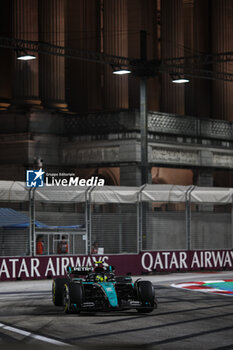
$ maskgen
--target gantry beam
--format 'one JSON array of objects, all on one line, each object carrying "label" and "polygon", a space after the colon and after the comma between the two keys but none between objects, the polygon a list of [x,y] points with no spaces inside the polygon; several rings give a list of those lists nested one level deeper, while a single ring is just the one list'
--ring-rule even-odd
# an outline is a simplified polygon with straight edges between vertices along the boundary
[{"label": "gantry beam", "polygon": [[118,56],[102,53],[70,48],[68,47],[58,46],[43,42],[18,39],[5,37],[0,37],[0,47],[12,49],[16,51],[25,51],[43,54],[54,55],[84,61],[114,66],[131,69],[133,74],[139,76],[152,77],[160,73],[176,74],[177,73],[184,74],[189,77],[193,77],[206,79],[228,81],[233,81],[233,74],[226,72],[221,72],[205,69],[203,67],[216,63],[224,63],[233,61],[233,52],[226,52],[215,54],[205,54],[183,57],[169,58],[161,61],[155,60],[147,61],[149,60],[143,61],[139,59],[133,59],[126,57]]}]

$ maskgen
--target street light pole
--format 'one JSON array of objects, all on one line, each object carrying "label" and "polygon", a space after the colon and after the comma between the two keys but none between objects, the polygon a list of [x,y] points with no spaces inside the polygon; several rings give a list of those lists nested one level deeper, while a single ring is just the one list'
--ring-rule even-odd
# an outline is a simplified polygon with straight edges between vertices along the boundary
[{"label": "street light pole", "polygon": [[140,122],[141,144],[141,185],[148,183],[148,154],[147,133],[147,78],[145,77],[140,77]]},{"label": "street light pole", "polygon": [[[148,183],[148,149],[147,136],[148,132],[147,119],[147,77],[145,76],[140,76],[140,122],[141,144],[141,185]],[[140,57],[142,64],[147,61],[147,32],[145,31],[141,31],[140,34]]]}]

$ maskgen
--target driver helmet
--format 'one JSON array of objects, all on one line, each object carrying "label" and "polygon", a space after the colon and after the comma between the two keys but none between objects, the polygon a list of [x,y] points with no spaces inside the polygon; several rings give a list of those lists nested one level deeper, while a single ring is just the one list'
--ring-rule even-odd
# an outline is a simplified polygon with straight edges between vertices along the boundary
[{"label": "driver helmet", "polygon": [[95,280],[98,282],[106,282],[108,279],[107,275],[96,275]]}]

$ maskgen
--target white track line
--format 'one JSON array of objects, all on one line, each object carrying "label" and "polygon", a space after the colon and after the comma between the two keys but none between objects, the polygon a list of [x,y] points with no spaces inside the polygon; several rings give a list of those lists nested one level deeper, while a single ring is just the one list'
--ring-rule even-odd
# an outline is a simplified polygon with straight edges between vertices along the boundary
[{"label": "white track line", "polygon": [[61,346],[71,346],[70,344],[59,341],[52,338],[47,337],[39,335],[26,331],[10,326],[8,326],[2,323],[0,323],[0,328],[15,333],[20,334],[27,337],[30,337],[39,341],[56,345]]}]

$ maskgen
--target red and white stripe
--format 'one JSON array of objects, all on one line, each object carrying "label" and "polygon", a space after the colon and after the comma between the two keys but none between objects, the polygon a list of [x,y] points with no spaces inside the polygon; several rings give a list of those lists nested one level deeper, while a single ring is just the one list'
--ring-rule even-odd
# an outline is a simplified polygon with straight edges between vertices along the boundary
[{"label": "red and white stripe", "polygon": [[172,287],[185,289],[188,290],[197,291],[207,293],[217,294],[228,295],[233,296],[233,291],[229,291],[216,288],[212,288],[211,286],[205,286],[205,284],[217,283],[226,282],[233,282],[233,280],[218,280],[214,281],[206,281],[188,282],[176,283],[171,285]]}]

